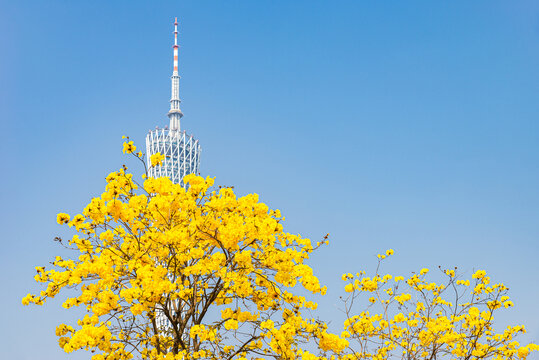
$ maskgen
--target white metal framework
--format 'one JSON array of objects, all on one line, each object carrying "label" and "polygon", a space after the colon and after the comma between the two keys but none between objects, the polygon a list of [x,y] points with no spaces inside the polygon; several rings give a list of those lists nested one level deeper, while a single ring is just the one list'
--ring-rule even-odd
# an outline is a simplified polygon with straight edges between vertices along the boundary
[{"label": "white metal framework", "polygon": [[198,174],[199,170],[201,148],[198,140],[194,139],[192,135],[187,135],[184,131],[180,131],[180,120],[183,116],[180,106],[181,101],[179,95],[179,83],[180,77],[178,71],[178,23],[176,18],[174,23],[175,27],[174,35],[175,39],[173,47],[174,51],[174,60],[173,73],[171,78],[172,82],[172,87],[170,105],[170,111],[167,113],[170,120],[170,128],[150,130],[146,138],[146,144],[147,164],[151,165],[150,157],[157,153],[165,155],[165,159],[160,166],[150,167],[149,172],[149,177],[159,177],[164,176],[168,177],[175,183],[184,185],[182,180],[185,175],[193,173]]},{"label": "white metal framework", "polygon": [[198,173],[201,147],[199,141],[188,135],[184,131],[182,132],[165,129],[157,129],[149,132],[146,138],[147,162],[150,165],[150,156],[156,153],[160,153],[165,155],[165,159],[160,166],[152,167],[149,170],[149,176],[154,178],[164,176],[169,177],[175,184],[181,184],[184,176],[193,173]]}]

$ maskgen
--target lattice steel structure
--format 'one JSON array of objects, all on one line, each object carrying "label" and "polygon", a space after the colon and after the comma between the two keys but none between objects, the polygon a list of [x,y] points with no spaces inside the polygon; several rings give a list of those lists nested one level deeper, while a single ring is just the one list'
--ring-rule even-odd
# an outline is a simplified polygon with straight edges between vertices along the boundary
[{"label": "lattice steel structure", "polygon": [[199,172],[200,156],[201,148],[198,140],[194,139],[192,135],[187,135],[184,131],[180,131],[180,121],[183,116],[180,106],[181,101],[179,95],[179,83],[180,77],[178,73],[178,23],[176,18],[175,20],[174,43],[173,47],[174,51],[174,64],[172,78],[172,91],[168,116],[170,120],[170,126],[163,129],[150,130],[146,138],[146,145],[147,163],[151,165],[150,156],[158,152],[166,156],[163,162],[160,166],[150,167],[149,172],[149,177],[156,177],[167,176],[175,183],[184,185],[182,180],[185,175]]},{"label": "lattice steel structure", "polygon": [[165,129],[157,129],[149,132],[146,138],[146,146],[148,159],[147,163],[150,164],[149,156],[158,152],[166,156],[161,165],[149,168],[149,176],[154,177],[167,176],[175,183],[180,184],[185,175],[193,173],[198,173],[200,158],[200,152],[201,148],[199,142],[191,136],[187,135],[184,131],[182,132]]}]

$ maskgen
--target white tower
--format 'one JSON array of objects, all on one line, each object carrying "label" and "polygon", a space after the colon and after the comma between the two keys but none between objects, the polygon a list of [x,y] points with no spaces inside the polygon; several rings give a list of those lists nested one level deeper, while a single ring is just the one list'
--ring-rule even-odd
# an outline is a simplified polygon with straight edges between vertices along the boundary
[{"label": "white tower", "polygon": [[174,51],[174,63],[172,78],[172,87],[170,105],[170,111],[167,113],[170,120],[170,129],[167,127],[161,129],[157,127],[155,130],[150,130],[146,138],[146,144],[147,164],[151,165],[150,156],[156,153],[160,153],[166,156],[161,165],[149,168],[149,177],[159,177],[164,176],[168,177],[175,183],[185,185],[181,182],[185,175],[192,173],[198,174],[199,170],[200,156],[201,148],[198,140],[194,139],[192,135],[188,135],[180,130],[180,120],[183,116],[180,106],[181,101],[179,95],[179,83],[180,77],[178,73],[178,23],[176,18],[175,20],[174,43],[173,47]]}]

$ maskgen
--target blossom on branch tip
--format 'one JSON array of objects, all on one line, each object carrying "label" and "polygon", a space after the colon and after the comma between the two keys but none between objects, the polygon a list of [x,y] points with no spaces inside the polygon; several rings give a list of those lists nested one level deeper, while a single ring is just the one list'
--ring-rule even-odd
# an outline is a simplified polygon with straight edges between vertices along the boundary
[{"label": "blossom on branch tip", "polygon": [[136,152],[136,147],[133,142],[134,141],[130,141],[128,142],[124,142],[123,145],[123,151],[124,155],[125,153],[129,154],[134,152],[135,150]]}]

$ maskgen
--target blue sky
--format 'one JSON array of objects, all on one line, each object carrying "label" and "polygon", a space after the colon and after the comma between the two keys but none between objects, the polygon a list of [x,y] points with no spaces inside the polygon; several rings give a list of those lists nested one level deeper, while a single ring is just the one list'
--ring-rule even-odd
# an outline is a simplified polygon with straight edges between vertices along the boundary
[{"label": "blue sky", "polygon": [[[281,209],[286,217],[288,230],[317,240],[330,233],[331,245],[313,257],[312,265],[331,293],[320,303],[323,317],[338,311],[342,272],[374,269],[377,253],[392,247],[397,254],[387,263],[387,270],[405,274],[423,267],[458,267],[466,276],[481,268],[510,287],[515,305],[499,323],[525,323],[528,329],[527,340],[539,341],[538,279],[539,224],[539,1],[397,1],[375,2],[345,1],[230,1],[134,2],[0,1],[0,111],[3,161],[2,206],[3,249],[0,256],[4,294],[0,299],[5,325],[0,330],[5,358],[33,359],[37,348],[41,359],[67,359],[57,345],[53,327],[74,317],[55,301],[43,308],[22,308],[20,297],[39,288],[33,284],[34,266],[46,264],[60,251],[51,238],[68,234],[54,223],[58,211],[75,213],[104,188],[104,177],[126,162],[136,174],[142,170],[121,154],[121,135],[129,135],[142,147],[147,129],[166,125],[172,66],[173,17],[180,17],[180,63],[183,128],[197,137],[202,145],[201,172],[216,177],[217,184],[234,185],[240,194],[255,192],[272,207]],[[71,358],[88,358],[84,353]]]}]

